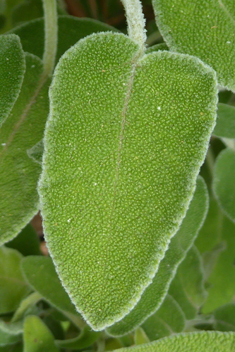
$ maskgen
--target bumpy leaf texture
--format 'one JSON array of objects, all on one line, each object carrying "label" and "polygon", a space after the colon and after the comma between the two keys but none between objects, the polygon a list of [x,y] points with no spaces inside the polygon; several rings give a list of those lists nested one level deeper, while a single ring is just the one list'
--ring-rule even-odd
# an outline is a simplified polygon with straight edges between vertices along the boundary
[{"label": "bumpy leaf texture", "polygon": [[171,0],[167,1],[163,0],[152,0],[153,5],[155,12],[157,24],[170,50],[188,54],[198,57],[215,69],[218,75],[218,81],[220,85],[226,87],[231,90],[235,91],[235,4],[234,0]]},{"label": "bumpy leaf texture", "polygon": [[71,298],[92,328],[99,331],[124,317],[136,304],[144,290],[151,282],[168,246],[170,239],[176,232],[184,216],[195,189],[197,175],[205,156],[210,135],[214,126],[215,110],[217,99],[217,84],[214,71],[195,58],[167,52],[158,52],[141,56],[138,45],[122,34],[103,33],[91,35],[67,51],[58,64],[50,92],[51,108],[45,136],[45,153],[42,176],[39,189],[46,236],[49,249],[63,283]]}]

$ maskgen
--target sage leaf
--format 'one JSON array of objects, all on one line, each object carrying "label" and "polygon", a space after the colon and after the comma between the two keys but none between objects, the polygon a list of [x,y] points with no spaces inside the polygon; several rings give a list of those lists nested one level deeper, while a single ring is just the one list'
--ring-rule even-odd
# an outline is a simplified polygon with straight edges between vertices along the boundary
[{"label": "sage leaf", "polygon": [[142,326],[151,342],[152,341],[159,339],[163,337],[168,336],[175,333],[179,333],[183,331],[185,327],[185,316],[182,310],[178,304],[171,295],[167,295],[164,300],[159,310],[154,314],[147,319]]},{"label": "sage leaf", "polygon": [[134,341],[135,345],[139,345],[141,344],[150,342],[149,339],[146,334],[144,330],[140,327],[139,327],[135,330],[134,337]]},{"label": "sage leaf", "polygon": [[52,305],[59,309],[63,311],[67,311],[73,314],[77,314],[74,306],[71,302],[69,297],[62,286],[57,274],[51,258],[42,256],[27,256],[22,261],[22,269],[25,277],[30,286],[36,291],[47,301]]},{"label": "sage leaf", "polygon": [[35,145],[31,148],[27,150],[27,153],[29,157],[37,163],[41,165],[42,163],[42,159],[44,148],[43,144],[43,140],[41,140]]},{"label": "sage leaf", "polygon": [[204,276],[202,263],[202,259],[196,247],[194,245],[188,252],[183,262],[179,266],[175,277],[171,283],[169,290],[169,294],[177,301],[179,305],[182,309],[187,319],[189,320],[194,318],[205,301],[207,297],[207,293],[205,289]]},{"label": "sage leaf", "polygon": [[140,300],[130,313],[123,318],[123,319],[107,329],[108,334],[115,336],[119,336],[132,331],[158,309],[163,301],[166,294],[169,288],[170,283],[174,277],[178,266],[185,256],[187,252],[192,245],[199,230],[202,225],[207,212],[208,204],[208,196],[206,186],[204,181],[199,175],[197,182],[197,187],[185,218],[184,218],[180,228],[171,241],[165,256],[160,263],[157,273],[156,273],[152,283],[146,288]]},{"label": "sage leaf", "polygon": [[214,322],[213,327],[214,325],[215,330],[224,331],[235,331],[235,304],[233,303],[229,303],[227,304],[222,306],[216,309],[213,313],[214,318]]},{"label": "sage leaf", "polygon": [[16,100],[19,95],[24,76],[25,70],[25,63],[24,52],[23,52],[19,37],[13,34],[10,35],[0,36],[0,83],[0,126],[7,117],[11,110]]},{"label": "sage leaf", "polygon": [[217,114],[218,114],[215,128],[212,134],[218,137],[221,137],[234,139],[235,137],[235,107],[225,104],[219,103],[218,105],[218,109]]},{"label": "sage leaf", "polygon": [[[93,33],[99,32],[110,31],[117,32],[117,29],[106,24],[93,19],[87,18],[79,18],[71,16],[65,15],[67,16],[58,16],[58,42],[57,46],[56,63],[64,53],[72,46],[81,39]],[[21,41],[24,51],[34,54],[42,59],[44,51],[44,19],[38,19],[24,24],[11,30],[10,33],[15,33],[20,37]]]},{"label": "sage leaf", "polygon": [[88,347],[95,343],[95,341],[99,338],[100,334],[100,332],[96,332],[91,330],[90,327],[86,326],[81,332],[78,337],[72,339],[62,340],[56,340],[56,345],[60,348],[70,349],[74,350],[83,349]]},{"label": "sage leaf", "polygon": [[37,190],[37,183],[41,170],[41,166],[28,157],[27,150],[31,148],[42,139],[49,108],[48,107],[48,82],[41,81],[43,67],[40,59],[30,54],[26,54],[26,71],[20,94],[9,116],[0,129],[0,140],[2,144],[0,146],[0,190],[2,198],[0,205],[1,222],[0,227],[0,244],[7,242],[14,238],[20,231],[28,223],[38,210],[39,204]]},{"label": "sage leaf", "polygon": [[20,264],[22,257],[20,253],[13,249],[2,247],[0,249],[0,314],[3,314],[15,311],[20,303],[22,299],[24,299],[30,291],[30,289],[28,285],[24,279],[20,268]]},{"label": "sage leaf", "polygon": [[235,181],[234,183],[235,177],[235,151],[229,148],[222,151],[217,158],[214,171],[213,188],[216,197],[221,208],[224,212],[231,220],[235,222]]},{"label": "sage leaf", "polygon": [[24,352],[42,352],[46,351],[55,352],[59,352],[59,349],[56,347],[53,335],[52,334],[45,324],[43,323],[39,317],[35,316],[31,315],[33,316],[29,316],[25,319],[24,328]]},{"label": "sage leaf", "polygon": [[151,282],[171,238],[179,228],[195,189],[197,175],[205,156],[210,135],[214,126],[217,93],[215,73],[195,58],[166,52],[158,52],[140,57],[139,47],[127,37],[121,34],[102,33],[91,35],[67,51],[57,66],[50,92],[51,110],[45,133],[43,171],[39,187],[46,240],[59,274],[66,289],[77,308],[94,330],[101,330],[124,317],[136,304],[144,290]]},{"label": "sage leaf", "polygon": [[22,322],[12,323],[5,323],[4,321],[0,320],[0,346],[4,346],[6,345],[13,344],[21,340],[21,337],[23,330]]},{"label": "sage leaf", "polygon": [[152,0],[153,5],[156,17],[156,21],[159,29],[170,50],[195,56],[199,58],[204,62],[214,68],[218,76],[218,81],[220,85],[229,89],[235,92],[235,2],[231,0],[208,1],[200,0],[171,0],[167,1],[163,0]]},{"label": "sage leaf", "polygon": [[173,336],[161,339],[158,341],[129,348],[122,348],[114,351],[123,352],[170,352],[174,351],[187,352],[196,352],[200,351],[213,352],[232,352],[235,348],[235,334],[230,332],[222,332],[214,331],[206,332],[198,332],[178,334]]},{"label": "sage leaf", "polygon": [[14,239],[9,242],[5,244],[6,247],[15,249],[25,256],[30,255],[38,255],[42,254],[40,250],[40,243],[39,238],[36,232],[31,224],[28,224]]}]

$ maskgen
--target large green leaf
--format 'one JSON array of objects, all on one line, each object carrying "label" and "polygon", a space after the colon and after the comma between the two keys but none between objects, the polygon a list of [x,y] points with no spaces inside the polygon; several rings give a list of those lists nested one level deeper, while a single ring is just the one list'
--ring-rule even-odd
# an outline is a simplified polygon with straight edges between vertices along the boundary
[{"label": "large green leaf", "polygon": [[35,316],[31,315],[33,316],[29,316],[25,319],[24,328],[24,352],[59,352],[59,349],[56,347],[54,339],[52,334],[45,324],[43,323],[39,317]]},{"label": "large green leaf", "polygon": [[[79,18],[71,16],[58,16],[58,45],[57,49],[56,62],[59,60],[62,55],[66,51],[77,42],[81,39],[95,32],[114,31],[118,30],[106,24],[92,19],[84,18]],[[20,37],[22,45],[24,50],[40,57],[43,58],[44,48],[44,19],[38,19],[27,23],[18,27],[14,28],[11,32],[16,34]]]},{"label": "large green leaf", "polygon": [[43,68],[41,60],[30,54],[26,54],[26,71],[21,91],[19,96],[9,116],[0,129],[0,139],[2,144],[0,146],[0,191],[2,199],[0,205],[1,228],[0,229],[0,245],[8,241],[15,237],[19,232],[30,220],[38,210],[39,204],[38,205],[37,183],[41,170],[41,166],[28,157],[27,150],[32,147],[42,139],[48,112],[48,82],[43,82],[41,77]]},{"label": "large green leaf", "polygon": [[[25,59],[19,37],[13,34],[0,37],[0,97],[0,127],[3,122],[10,112],[16,100],[19,95],[24,76],[25,70]],[[1,139],[0,143],[4,143]]]},{"label": "large green leaf", "polygon": [[[202,308],[203,313],[210,313],[217,308],[229,302],[233,299],[235,290],[235,270],[234,266],[235,250],[235,224],[224,215],[220,209],[215,199],[211,197],[210,202],[210,206],[207,219],[206,219],[203,227],[199,233],[196,242],[198,248],[205,259],[207,259],[211,251],[212,265],[210,269],[211,273],[206,272],[208,277],[207,280],[207,286],[208,296],[206,301]],[[208,272],[208,263],[206,263],[206,269]],[[214,253],[218,259],[212,257]],[[219,249],[220,253],[216,253]]]},{"label": "large green leaf", "polygon": [[218,75],[218,80],[220,85],[235,91],[235,4],[234,0],[210,0],[206,1],[202,0],[152,0],[155,12],[157,24],[170,50],[188,54],[196,56],[215,69]]},{"label": "large green leaf", "polygon": [[213,132],[214,135],[219,137],[230,138],[234,139],[235,137],[235,107],[225,104],[220,103],[219,105],[218,103],[218,109],[217,113],[218,115],[216,124],[215,128]]},{"label": "large green leaf", "polygon": [[140,57],[138,46],[126,36],[119,34],[104,33],[93,35],[82,40],[65,54],[58,64],[50,93],[51,111],[46,130],[44,167],[39,189],[46,239],[61,278],[71,298],[90,325],[96,330],[105,328],[128,313],[138,301],[146,286],[150,284],[171,238],[179,227],[194,192],[198,173],[205,156],[210,135],[214,126],[215,111],[217,96],[215,73],[195,58],[166,52],[158,52]]},{"label": "large green leaf", "polygon": [[142,326],[151,342],[152,341],[156,340],[163,337],[168,336],[172,334],[182,332],[185,327],[185,316],[182,310],[178,304],[174,299],[174,298],[169,295],[167,295],[164,300],[159,310],[154,314],[147,319]]},{"label": "large green leaf", "polygon": [[22,256],[20,253],[13,249],[2,247],[0,249],[0,314],[12,312],[17,308],[23,298],[28,294],[30,290],[28,285],[25,281],[22,274],[20,267],[20,263]]},{"label": "large green leaf", "polygon": [[174,336],[161,339],[158,341],[129,348],[122,348],[114,351],[117,352],[167,352],[200,352],[233,352],[235,348],[235,333],[224,333],[215,331],[211,332],[198,332],[190,333],[178,334]]},{"label": "large green leaf", "polygon": [[189,208],[180,228],[176,234],[172,239],[164,258],[161,262],[152,283],[147,288],[142,295],[140,300],[131,312],[120,321],[107,329],[108,333],[115,336],[122,335],[131,331],[137,326],[141,324],[147,317],[152,314],[158,309],[164,298],[169,287],[169,285],[174,276],[178,266],[185,256],[192,244],[203,222],[206,215],[208,204],[208,197],[206,187],[203,180],[200,176],[197,181],[197,187],[193,199],[190,204]]},{"label": "large green leaf", "polygon": [[22,260],[22,268],[26,279],[32,288],[38,292],[46,300],[51,304],[60,310],[67,311],[73,314],[77,314],[74,305],[72,304],[68,295],[65,291],[59,279],[52,261],[50,257],[36,256],[28,256]]},{"label": "large green leaf", "polygon": [[169,289],[169,292],[178,303],[182,309],[185,315],[188,320],[193,319],[204,302],[207,296],[207,293],[204,286],[204,276],[201,257],[196,247],[194,245],[188,252],[184,260],[180,265],[174,278]]},{"label": "large green leaf", "polygon": [[229,148],[222,151],[218,157],[216,161],[215,170],[214,169],[213,189],[216,197],[222,209],[225,213],[231,220],[235,222],[235,151]]}]

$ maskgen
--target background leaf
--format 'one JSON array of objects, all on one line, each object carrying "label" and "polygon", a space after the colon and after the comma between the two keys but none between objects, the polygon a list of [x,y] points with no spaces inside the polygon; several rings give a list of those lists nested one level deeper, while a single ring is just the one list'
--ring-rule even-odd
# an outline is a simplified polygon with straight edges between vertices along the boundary
[{"label": "background leaf", "polygon": [[30,290],[29,286],[25,281],[22,274],[20,267],[20,262],[23,256],[18,252],[16,250],[4,247],[1,247],[0,250],[0,314],[4,314],[9,312],[13,312],[19,305],[22,299],[26,297]]},{"label": "background leaf", "polygon": [[152,0],[153,5],[155,12],[157,24],[162,35],[170,50],[192,55],[198,57],[207,64],[214,68],[218,76],[218,81],[220,85],[226,87],[231,90],[235,91],[235,2],[232,0],[214,1],[210,0],[206,2],[203,0],[172,0],[168,1],[162,0]]},{"label": "background leaf", "polygon": [[227,304],[222,306],[216,309],[213,314],[214,316],[215,321],[213,325],[215,330],[224,331],[235,331],[235,304],[233,303],[229,303]]},{"label": "background leaf", "polygon": [[[23,331],[23,327],[22,322],[12,323],[5,323],[5,322],[0,320],[0,346],[9,345],[13,344],[21,340],[21,336]],[[0,350],[1,352],[1,348]]]},{"label": "background leaf", "polygon": [[41,167],[27,156],[27,150],[32,147],[42,139],[48,112],[48,90],[49,80],[46,82],[40,82],[43,68],[41,60],[35,56],[26,53],[26,62],[27,66],[23,84],[20,94],[9,116],[0,129],[0,139],[2,143],[0,146],[0,192],[2,196],[2,200],[0,204],[1,223],[0,234],[0,244],[7,242],[14,238],[20,231],[28,223],[38,210],[39,204],[37,189],[37,182],[41,171]]},{"label": "background leaf", "polygon": [[87,325],[81,332],[78,337],[72,339],[64,340],[57,340],[56,343],[58,347],[63,348],[74,350],[78,350],[82,349],[87,348],[92,345],[93,345],[100,335],[100,333],[98,332],[92,331],[89,326],[88,328]]},{"label": "background leaf", "polygon": [[152,283],[146,289],[141,297],[141,299],[130,313],[120,321],[116,323],[106,330],[108,333],[114,336],[118,336],[131,331],[157,310],[163,301],[169,287],[170,283],[176,272],[178,266],[185,256],[187,252],[192,245],[199,230],[202,225],[207,212],[208,202],[208,195],[204,180],[200,177],[198,177],[196,190],[185,217],[178,231],[172,239],[164,258],[162,260]]},{"label": "background leaf", "polygon": [[41,203],[47,242],[61,278],[73,301],[95,330],[100,330],[126,315],[138,301],[145,287],[150,284],[170,239],[178,228],[194,192],[197,174],[204,159],[210,134],[214,126],[217,87],[214,72],[196,59],[166,52],[157,52],[137,59],[137,47],[129,38],[118,34],[104,33],[82,40],[65,54],[57,67],[50,94],[51,102],[51,112],[46,132],[44,168],[40,186]]},{"label": "background leaf", "polygon": [[230,219],[235,222],[235,181],[234,183],[235,177],[235,151],[228,148],[228,149],[222,151],[219,155],[216,161],[214,173],[213,185],[213,189],[216,197],[221,208]]},{"label": "background leaf", "polygon": [[31,224],[28,224],[14,239],[7,243],[6,242],[6,247],[12,248],[17,250],[22,254],[25,256],[30,255],[38,255],[42,254],[40,250],[40,242],[38,236],[36,232]]},{"label": "background leaf", "polygon": [[122,348],[114,351],[123,352],[129,352],[127,351],[136,352],[170,352],[174,351],[187,352],[192,352],[205,351],[205,345],[206,347],[206,352],[232,352],[235,347],[235,333],[209,332],[193,332],[195,333],[180,334],[170,337],[161,339],[158,341],[147,344],[137,346],[129,348]]},{"label": "background leaf", "polygon": [[235,137],[235,107],[225,104],[218,103],[218,109],[217,114],[218,114],[215,128],[212,134],[218,137],[230,138],[234,139]]},{"label": "background leaf", "polygon": [[[11,110],[16,100],[19,95],[24,76],[25,70],[25,60],[24,55],[20,41],[18,36],[12,34],[10,35],[0,36],[0,78],[1,82],[0,87],[0,126],[7,117]],[[1,144],[4,141],[0,140]]]},{"label": "background leaf", "polygon": [[35,316],[29,316],[25,319],[24,328],[24,352],[48,352],[46,351],[55,352],[59,352],[59,349],[56,347],[53,336],[49,329],[46,326],[41,320],[39,317]]}]

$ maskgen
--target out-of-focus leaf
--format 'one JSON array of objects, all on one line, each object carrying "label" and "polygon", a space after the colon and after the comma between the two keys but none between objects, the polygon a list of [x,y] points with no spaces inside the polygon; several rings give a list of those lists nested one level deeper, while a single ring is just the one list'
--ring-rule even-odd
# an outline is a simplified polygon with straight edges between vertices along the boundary
[{"label": "out-of-focus leaf", "polygon": [[1,247],[0,250],[0,314],[2,314],[15,311],[19,305],[22,299],[26,297],[30,290],[28,285],[23,277],[20,266],[22,255],[18,252],[16,250],[4,247]]},{"label": "out-of-focus leaf", "polygon": [[23,326],[22,322],[12,323],[5,323],[5,322],[0,320],[0,346],[9,345],[9,344],[13,344],[21,340],[21,336],[23,331]]},{"label": "out-of-focus leaf", "polygon": [[216,197],[221,208],[224,212],[231,220],[235,222],[235,151],[228,148],[220,153],[216,161],[214,173],[213,185],[213,189]]},{"label": "out-of-focus leaf", "polygon": [[[19,37],[13,34],[8,34],[10,35],[0,36],[0,97],[0,126],[7,117],[12,109],[15,102],[19,95],[24,76],[25,70],[25,59]],[[0,143],[4,143],[3,142],[0,138]]]},{"label": "out-of-focus leaf", "polygon": [[216,309],[213,314],[214,316],[214,329],[220,331],[235,331],[235,304],[233,303],[229,303],[227,304],[222,306]]},{"label": "out-of-focus leaf", "polygon": [[6,247],[12,248],[17,250],[22,254],[25,256],[30,255],[39,255],[41,254],[40,247],[40,242],[36,232],[32,226],[31,224],[28,224],[14,239],[7,243],[6,242]]},{"label": "out-of-focus leaf", "polygon": [[230,138],[234,139],[235,137],[235,107],[225,104],[218,103],[218,109],[217,114],[218,114],[215,128],[212,134],[218,137]]},{"label": "out-of-focus leaf", "polygon": [[43,138],[45,124],[48,114],[48,90],[49,80],[45,81],[42,77],[43,67],[41,60],[30,54],[26,54],[26,71],[20,94],[9,116],[0,129],[0,191],[1,195],[0,212],[1,221],[0,230],[0,244],[7,242],[14,238],[20,231],[28,223],[38,210],[39,204],[37,189],[37,184],[39,176],[41,172],[41,166],[28,157],[27,150],[31,148]]},{"label": "out-of-focus leaf", "polygon": [[17,343],[13,345],[0,346],[0,352],[23,352],[23,347],[21,342]]},{"label": "out-of-focus leaf", "polygon": [[152,341],[156,340],[163,337],[168,336],[172,334],[182,332],[185,326],[185,316],[182,310],[178,304],[174,299],[174,298],[169,295],[167,295],[159,310],[147,319],[142,326],[151,342]]},{"label": "out-of-focus leaf", "polygon": [[43,17],[43,5],[41,0],[27,0],[15,7],[12,12],[12,23],[14,27],[24,22],[36,19],[37,18]]},{"label": "out-of-focus leaf", "polygon": [[134,335],[134,339],[135,345],[139,345],[141,344],[150,342],[149,339],[146,334],[144,330],[142,329],[144,328],[138,327],[135,331]]},{"label": "out-of-focus leaf", "polygon": [[46,326],[41,320],[39,317],[35,316],[31,315],[33,316],[29,316],[25,319],[24,328],[24,352],[59,352],[59,349],[56,347],[54,339],[52,334],[48,328]]},{"label": "out-of-focus leaf", "polygon": [[188,252],[183,262],[179,266],[175,277],[173,280],[169,289],[169,294],[172,295],[182,309],[185,315],[188,320],[193,319],[204,302],[207,296],[207,293],[204,286],[204,276],[203,274],[202,259],[197,249],[194,245]]},{"label": "out-of-focus leaf", "polygon": [[219,84],[231,90],[235,91],[235,2],[232,0],[214,1],[210,0],[205,2],[204,0],[152,0],[155,12],[157,24],[165,40],[171,51],[175,51],[196,56],[209,65],[214,68],[217,73]]},{"label": "out-of-focus leaf", "polygon": [[69,312],[73,314],[77,314],[74,305],[72,304],[68,295],[65,291],[59,279],[52,261],[51,258],[42,256],[27,256],[22,261],[22,267],[24,275],[26,279],[32,288],[38,292],[42,297],[52,305],[61,310]]},{"label": "out-of-focus leaf", "polygon": [[43,139],[36,144],[36,145],[29,149],[27,151],[28,156],[37,163],[41,165],[42,164],[43,150],[44,152]]},{"label": "out-of-focus leaf", "polygon": [[85,327],[79,335],[78,337],[72,339],[64,340],[56,340],[56,345],[60,348],[62,348],[74,350],[83,349],[88,347],[95,343],[95,341],[99,338],[100,334],[100,332],[98,332],[92,331],[90,327]]},{"label": "out-of-focus leaf", "polygon": [[168,46],[164,43],[159,43],[161,44],[157,44],[147,48],[146,53],[151,53],[156,51],[167,50],[167,51],[169,50]]},{"label": "out-of-focus leaf", "polygon": [[23,300],[22,301],[18,308],[15,312],[11,320],[11,322],[15,322],[20,320],[23,319],[24,315],[30,312],[32,316],[32,307],[42,299],[42,296],[40,295],[36,292],[35,292],[31,294]]},{"label": "out-of-focus leaf", "polygon": [[116,352],[174,352],[200,352],[233,352],[235,349],[235,333],[225,333],[214,331],[209,332],[199,332],[178,334],[174,336],[164,338],[154,342],[129,348],[123,348],[113,351]]},{"label": "out-of-focus leaf", "polygon": [[[64,53],[66,51],[77,42],[81,39],[91,34],[96,32],[113,31],[118,31],[115,28],[101,22],[92,19],[84,18],[79,18],[71,16],[58,16],[58,46],[57,48],[56,63]],[[24,50],[33,54],[41,58],[43,57],[44,49],[44,19],[38,19],[25,24],[13,29],[11,32],[16,34],[20,37],[22,45]]]},{"label": "out-of-focus leaf", "polygon": [[217,308],[231,301],[234,296],[235,290],[235,268],[234,264],[235,252],[235,224],[224,215],[220,209],[215,199],[211,197],[210,202],[210,206],[208,216],[201,231],[199,233],[196,243],[199,250],[202,255],[206,254],[208,257],[210,251],[214,251],[215,247],[224,243],[224,248],[221,252],[210,275],[207,279],[207,286],[208,296],[206,301],[202,308],[202,312],[206,314],[211,312]]},{"label": "out-of-focus leaf", "polygon": [[0,3],[0,11],[2,16],[4,16],[4,22],[0,29],[0,34],[4,33],[12,28],[13,24],[12,23],[12,15],[13,9],[25,0],[1,0]]},{"label": "out-of-focus leaf", "polygon": [[179,230],[172,239],[164,258],[161,262],[158,271],[155,276],[151,285],[148,286],[144,292],[140,300],[131,312],[119,322],[118,322],[106,330],[110,335],[118,336],[130,332],[137,326],[141,324],[144,320],[156,311],[162,302],[168,290],[170,283],[174,276],[178,266],[185,256],[187,252],[193,243],[199,230],[202,225],[207,212],[208,204],[208,196],[205,183],[200,176],[197,181],[197,187],[195,193],[188,210]]},{"label": "out-of-focus leaf", "polygon": [[195,58],[167,52],[158,52],[140,57],[139,47],[127,37],[121,34],[103,33],[89,36],[67,51],[57,66],[50,92],[51,110],[45,134],[44,166],[39,188],[44,225],[48,245],[59,274],[71,298],[90,325],[96,330],[100,330],[123,318],[136,304],[144,290],[151,282],[171,238],[179,227],[194,193],[198,173],[205,156],[210,135],[214,126],[217,87],[214,71]]}]

